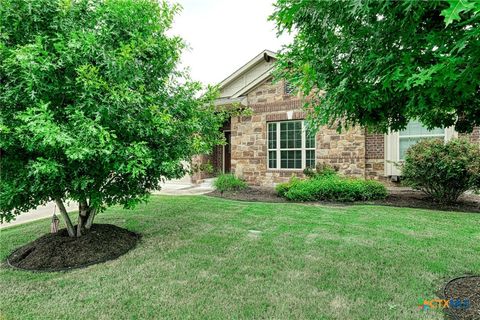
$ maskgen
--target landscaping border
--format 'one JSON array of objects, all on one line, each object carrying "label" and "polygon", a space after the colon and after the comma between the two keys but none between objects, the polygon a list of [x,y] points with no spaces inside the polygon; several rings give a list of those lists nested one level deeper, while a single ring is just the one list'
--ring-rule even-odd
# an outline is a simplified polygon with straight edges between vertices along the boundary
[{"label": "landscaping border", "polygon": [[11,252],[8,256],[5,261],[7,266],[8,267],[14,270],[25,271],[37,273],[65,272],[67,272],[78,269],[83,269],[93,265],[99,264],[115,260],[136,248],[138,244],[142,239],[142,235],[139,233],[125,229],[135,235],[136,239],[134,245],[129,248],[125,251],[107,259],[103,259],[85,264],[80,265],[72,267],[60,268],[36,269],[29,269],[16,266],[12,265],[9,258],[16,252],[21,249],[25,245],[18,247]]},{"label": "landscaping border", "polygon": [[[453,278],[446,282],[446,283],[443,287],[442,292],[441,292],[443,296],[442,297],[443,299],[447,299],[447,287],[453,282],[457,280],[469,278],[480,278],[480,275],[470,274],[472,275],[465,275]],[[449,317],[454,320],[460,320],[460,318],[456,315],[448,308],[444,308],[444,313]]]},{"label": "landscaping border", "polygon": [[421,191],[404,189],[395,190],[390,189],[387,198],[383,200],[357,201],[352,202],[330,201],[313,201],[307,202],[289,201],[276,195],[274,188],[260,187],[254,187],[250,186],[247,190],[243,190],[232,192],[224,192],[223,194],[218,191],[213,191],[204,195],[214,197],[232,200],[252,202],[279,203],[292,203],[314,205],[341,206],[366,205],[372,205],[396,208],[407,208],[433,210],[447,212],[472,213],[480,213],[480,196],[474,195],[464,195],[460,202],[450,205],[444,205],[433,202],[424,195]]}]

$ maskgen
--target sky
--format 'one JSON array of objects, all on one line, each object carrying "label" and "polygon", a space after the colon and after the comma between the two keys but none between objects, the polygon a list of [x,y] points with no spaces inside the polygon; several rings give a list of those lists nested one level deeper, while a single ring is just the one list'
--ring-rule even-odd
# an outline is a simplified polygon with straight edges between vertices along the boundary
[{"label": "sky", "polygon": [[272,0],[175,0],[184,8],[175,19],[171,33],[182,37],[191,48],[182,55],[182,65],[190,68],[192,79],[200,81],[206,84],[217,84],[265,49],[276,51],[280,49],[282,45],[291,41],[289,36],[284,36],[277,38],[273,22],[267,21],[268,16],[272,13],[274,8]]}]

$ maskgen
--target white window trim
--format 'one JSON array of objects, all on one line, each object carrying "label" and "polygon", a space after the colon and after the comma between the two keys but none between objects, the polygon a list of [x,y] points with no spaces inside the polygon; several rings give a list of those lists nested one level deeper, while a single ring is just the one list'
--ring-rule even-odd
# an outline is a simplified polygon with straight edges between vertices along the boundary
[{"label": "white window trim", "polygon": [[[384,172],[385,176],[401,176],[401,170],[396,165],[396,163],[401,163],[404,161],[399,159],[400,157],[400,136],[398,131],[391,131],[385,135],[384,156]],[[444,141],[446,142],[454,138],[458,137],[458,133],[454,129],[454,127],[445,128],[445,134],[433,134],[428,136],[433,137],[444,137]],[[410,135],[406,136],[401,136],[410,138],[415,137],[424,137],[427,135]]]},{"label": "white window trim", "polygon": [[403,137],[403,139],[418,138],[443,138],[445,143],[446,141],[447,143],[447,129],[444,129],[444,133],[442,134],[434,134],[414,135],[402,135],[398,134],[398,138],[397,149],[398,147],[397,154],[397,161],[399,162],[403,162],[404,160],[405,159],[400,159],[400,141]]},{"label": "white window trim", "polygon": [[[277,121],[267,122],[267,170],[297,171],[306,169],[306,156],[307,150],[314,150],[314,154],[316,155],[316,142],[316,138],[314,139],[314,143],[313,147],[306,148],[306,136],[307,132],[304,120],[290,120],[286,121]],[[301,122],[301,148],[280,148],[280,138],[281,134],[280,125],[282,123],[286,123],[290,122]],[[281,168],[281,151],[301,151],[301,168]],[[272,149],[269,144],[269,128],[270,124],[276,124],[276,147]],[[270,161],[269,155],[271,151],[276,151],[276,167],[270,167]],[[316,156],[315,157],[316,162]]]}]

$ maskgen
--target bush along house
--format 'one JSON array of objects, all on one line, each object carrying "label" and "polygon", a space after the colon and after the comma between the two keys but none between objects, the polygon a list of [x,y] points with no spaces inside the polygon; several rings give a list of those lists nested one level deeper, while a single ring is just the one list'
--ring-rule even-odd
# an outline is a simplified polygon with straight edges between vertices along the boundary
[{"label": "bush along house", "polygon": [[[302,178],[305,167],[313,167],[317,163],[328,163],[345,176],[379,180],[385,182],[398,181],[402,171],[394,164],[402,161],[408,147],[422,139],[431,138],[440,138],[446,141],[459,135],[451,128],[428,130],[418,122],[411,122],[404,131],[387,134],[368,133],[365,128],[357,127],[338,133],[335,128],[323,127],[314,135],[309,133],[305,121],[306,115],[303,109],[304,100],[292,94],[292,88],[284,81],[273,81],[272,76],[276,54],[266,49],[220,83],[220,96],[216,102],[217,106],[242,105],[252,109],[252,115],[233,117],[223,127],[226,145],[218,146],[208,155],[199,156],[194,162],[209,163],[213,166],[213,173],[197,173],[192,178],[196,183],[204,178],[221,173],[233,173],[250,184],[268,186],[287,181],[293,174]],[[474,132],[469,135],[470,140],[479,141],[479,128],[475,128]]]}]

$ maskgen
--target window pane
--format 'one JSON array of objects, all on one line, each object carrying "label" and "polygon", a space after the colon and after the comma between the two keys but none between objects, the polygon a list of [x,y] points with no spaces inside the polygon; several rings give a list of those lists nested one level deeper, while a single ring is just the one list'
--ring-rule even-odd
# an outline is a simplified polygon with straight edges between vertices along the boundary
[{"label": "window pane", "polygon": [[287,133],[285,132],[281,132],[280,135],[280,148],[287,148]]},{"label": "window pane", "polygon": [[444,134],[445,130],[442,128],[437,128],[430,130],[429,130],[425,127],[418,121],[410,121],[407,126],[405,130],[400,131],[399,134],[400,136],[423,135],[427,135]]},{"label": "window pane", "polygon": [[287,135],[287,139],[288,139],[287,143],[287,147],[290,148],[294,148],[294,140],[295,136],[294,135],[295,133],[293,129],[291,131],[289,128]]},{"label": "window pane", "polygon": [[300,133],[300,137],[296,136],[295,139],[295,144],[294,148],[301,148],[302,146],[302,136]]},{"label": "window pane", "polygon": [[276,149],[277,141],[277,123],[269,123],[268,126],[268,148],[271,149]]},{"label": "window pane", "polygon": [[399,141],[399,157],[400,161],[405,159],[406,152],[408,149],[410,147],[418,142],[422,140],[429,139],[442,139],[441,137],[439,138],[434,138],[436,137],[431,138],[427,137],[419,137],[415,138],[400,138]]},{"label": "window pane", "polygon": [[301,169],[301,164],[302,160],[301,155],[301,150],[290,150],[288,151],[281,151],[281,168],[286,169]]},{"label": "window pane", "polygon": [[291,122],[282,122],[280,125],[280,149],[286,149],[301,148],[302,142],[301,121],[297,121]]},{"label": "window pane", "polygon": [[284,93],[289,95],[293,93],[294,89],[294,88],[289,82],[285,81],[284,84]]},{"label": "window pane", "polygon": [[277,152],[275,151],[269,151],[268,155],[269,157],[269,168],[276,168],[277,166],[277,161],[276,156]]},{"label": "window pane", "polygon": [[306,150],[306,167],[314,168],[315,166],[315,150]]},{"label": "window pane", "polygon": [[295,159],[295,168],[301,168],[302,164],[301,163],[301,159]]}]

